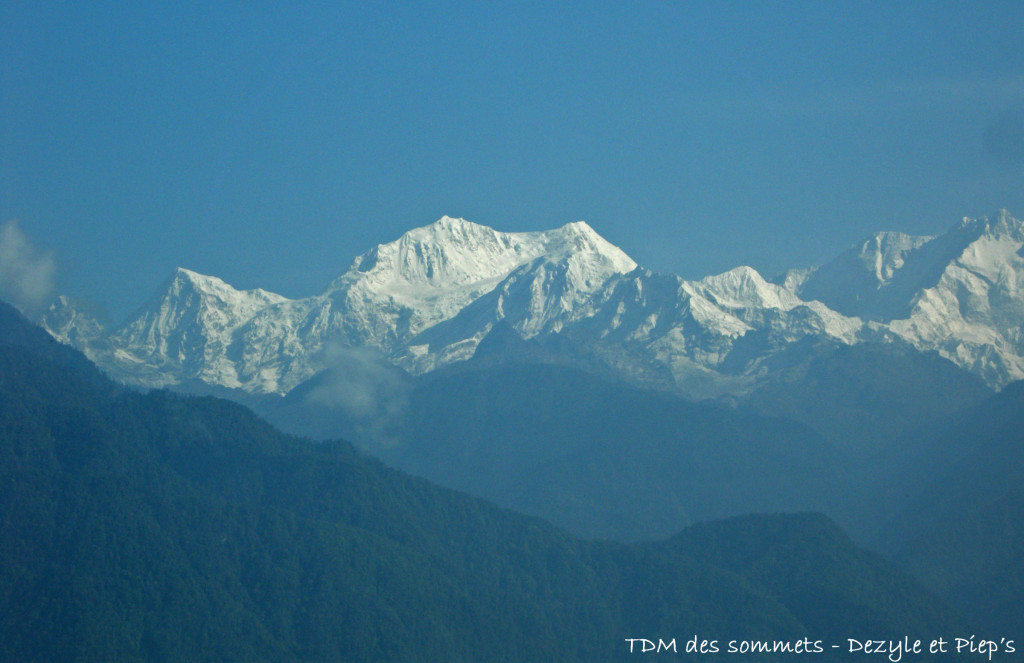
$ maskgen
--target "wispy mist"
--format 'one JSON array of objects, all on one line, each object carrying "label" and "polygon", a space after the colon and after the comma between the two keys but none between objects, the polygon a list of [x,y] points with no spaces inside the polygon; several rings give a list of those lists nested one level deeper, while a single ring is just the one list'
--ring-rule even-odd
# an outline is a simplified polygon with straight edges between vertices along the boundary
[{"label": "wispy mist", "polygon": [[347,419],[353,430],[363,441],[391,447],[396,443],[393,431],[399,425],[408,408],[410,385],[409,376],[388,362],[376,352],[368,348],[354,348],[331,344],[325,348],[321,359],[326,369],[318,378],[317,384],[305,397],[309,404],[337,411]]},{"label": "wispy mist", "polygon": [[56,262],[52,253],[36,248],[14,219],[0,226],[0,296],[28,312],[36,313],[53,292],[56,278]]}]

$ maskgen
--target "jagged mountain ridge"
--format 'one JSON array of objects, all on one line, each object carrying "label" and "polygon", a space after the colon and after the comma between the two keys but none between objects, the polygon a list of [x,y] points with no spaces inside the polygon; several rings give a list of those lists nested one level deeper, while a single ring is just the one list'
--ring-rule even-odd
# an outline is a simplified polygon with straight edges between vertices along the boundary
[{"label": "jagged mountain ridge", "polygon": [[448,216],[362,254],[318,296],[292,300],[262,290],[240,291],[215,278],[180,269],[136,316],[104,337],[91,327],[75,333],[76,317],[65,300],[52,308],[43,322],[56,337],[79,347],[118,380],[145,386],[162,386],[196,381],[256,393],[285,393],[325,367],[332,348],[369,348],[415,375],[471,357],[480,342],[500,320],[525,338],[561,333],[600,357],[625,378],[698,397],[747,392],[771,371],[771,360],[796,341],[814,337],[846,344],[903,339],[921,351],[936,351],[997,387],[1024,376],[1024,299],[1019,290],[1024,281],[1024,226],[1003,210],[992,218],[967,219],[935,238],[882,232],[817,269],[793,271],[772,283],[747,266],[696,281],[647,271],[581,221],[543,232],[507,233]]},{"label": "jagged mountain ridge", "polygon": [[[79,344],[86,354],[119,380],[145,386],[163,386],[194,380],[257,393],[285,393],[320,370],[329,346],[374,348],[414,373],[472,355],[476,342],[458,343],[437,353],[408,343],[416,334],[447,319],[496,286],[508,273],[528,264],[562,265],[573,278],[574,291],[597,290],[611,274],[635,269],[635,262],[580,221],[550,231],[506,234],[466,220],[443,217],[432,225],[411,231],[356,258],[349,269],[317,296],[294,300],[260,290],[240,292],[218,279],[179,269],[132,319],[103,338]],[[63,321],[74,318],[64,299],[43,321],[57,338],[72,340]]]},{"label": "jagged mountain ridge", "polygon": [[815,298],[845,315],[858,316],[868,321],[862,336],[882,339],[891,334],[907,341],[920,350],[933,350],[998,387],[1024,376],[1024,255],[1024,225],[1003,209],[991,218],[965,219],[937,237],[913,237],[882,232],[859,247],[853,247],[831,263],[814,272],[793,291],[803,298]]}]

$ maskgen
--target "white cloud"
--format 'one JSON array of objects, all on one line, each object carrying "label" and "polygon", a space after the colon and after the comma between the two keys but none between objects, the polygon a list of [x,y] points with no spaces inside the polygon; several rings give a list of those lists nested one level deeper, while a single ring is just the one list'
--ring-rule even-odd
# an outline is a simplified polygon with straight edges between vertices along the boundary
[{"label": "white cloud", "polygon": [[321,359],[326,368],[317,378],[318,384],[306,396],[307,403],[342,414],[358,442],[390,447],[398,443],[395,431],[402,423],[409,407],[410,381],[405,373],[385,360],[377,351],[367,348],[353,348],[331,343],[324,348]]},{"label": "white cloud", "polygon": [[56,262],[51,252],[41,251],[35,247],[21,229],[17,221],[11,220],[0,226],[0,296],[19,307],[31,311],[39,308],[53,292],[56,276]]}]

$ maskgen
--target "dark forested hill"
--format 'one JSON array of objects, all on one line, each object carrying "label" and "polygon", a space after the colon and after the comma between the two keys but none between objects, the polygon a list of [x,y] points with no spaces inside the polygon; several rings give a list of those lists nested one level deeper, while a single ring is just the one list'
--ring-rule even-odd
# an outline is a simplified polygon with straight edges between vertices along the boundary
[{"label": "dark forested hill", "polygon": [[577,540],[546,524],[386,468],[342,443],[315,443],[282,435],[238,405],[215,399],[121,391],[11,311],[0,306],[0,659],[14,661],[398,661],[593,661],[629,659],[626,637],[672,637],[833,639],[838,643],[855,632],[886,639],[912,631],[924,637],[954,627],[938,602],[902,576],[853,546],[829,521],[817,516],[755,516],[686,530],[668,541],[634,546]]}]

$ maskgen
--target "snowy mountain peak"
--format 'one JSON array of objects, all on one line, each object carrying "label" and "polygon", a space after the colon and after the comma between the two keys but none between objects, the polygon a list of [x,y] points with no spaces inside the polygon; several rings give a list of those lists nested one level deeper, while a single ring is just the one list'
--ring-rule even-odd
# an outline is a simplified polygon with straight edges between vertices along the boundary
[{"label": "snowy mountain peak", "polygon": [[115,331],[112,337],[117,345],[128,350],[139,361],[167,361],[197,364],[197,360],[206,359],[206,348],[212,344],[218,347],[230,343],[230,333],[265,308],[288,301],[285,297],[259,289],[244,291],[238,290],[216,277],[205,275],[179,267],[165,282],[154,298],[130,320]]},{"label": "snowy mountain peak", "polygon": [[883,231],[849,248],[831,262],[813,270],[792,271],[772,284],[746,265],[697,281],[650,273],[581,220],[547,231],[505,232],[448,215],[365,252],[320,295],[294,301],[262,290],[241,291],[218,278],[179,267],[135,317],[110,334],[68,302],[59,301],[43,320],[55,337],[79,346],[113,375],[132,383],[154,386],[197,380],[258,393],[284,393],[323,368],[326,347],[370,347],[404,369],[419,374],[472,356],[479,343],[497,325],[506,324],[524,339],[565,332],[631,376],[706,395],[750,388],[767,368],[769,359],[803,337],[820,337],[843,343],[900,338],[921,349],[938,352],[997,386],[1024,376],[1024,225],[1003,210],[989,217],[966,219],[936,238]]},{"label": "snowy mountain peak", "polygon": [[[599,257],[600,261],[608,264],[612,270],[618,273],[626,273],[636,268],[637,264],[626,254],[620,249],[603,238],[588,224],[584,221],[577,221],[565,225],[556,231],[551,231],[552,240],[548,253],[557,257],[559,253],[568,254],[588,254]],[[558,234],[563,243],[560,247],[556,245]]]},{"label": "snowy mountain peak", "polygon": [[163,301],[170,299],[177,299],[186,294],[192,294],[214,299],[230,306],[242,306],[248,308],[261,308],[267,305],[285,302],[287,298],[259,288],[251,290],[239,290],[217,277],[202,274],[179,266],[164,283],[163,287],[158,290],[156,300]]},{"label": "snowy mountain peak", "polygon": [[[399,351],[405,343],[413,343],[401,366],[419,372],[467,356],[485,332],[477,325],[508,317],[519,321],[520,334],[536,327],[553,328],[580,310],[580,302],[602,287],[610,277],[633,270],[636,263],[583,222],[570,223],[554,230],[508,233],[453,217],[443,217],[432,224],[408,231],[393,242],[381,244],[355,260],[351,269],[329,285],[326,295],[331,311],[343,312],[338,323],[355,343],[371,345],[387,353]],[[477,307],[471,324],[451,320],[476,300],[481,300]],[[416,339],[420,333],[443,323],[445,332],[438,331],[428,346]]]},{"label": "snowy mountain peak", "polygon": [[1012,217],[1006,209],[1000,209],[990,217],[983,217],[975,218],[964,217],[961,222],[954,227],[954,231],[966,232],[976,237],[987,236],[994,238],[1006,238],[1016,241],[1024,241],[1024,223]]},{"label": "snowy mountain peak", "polygon": [[470,221],[460,217],[452,217],[447,215],[443,215],[435,222],[411,231],[406,234],[431,233],[437,235],[445,233],[455,237],[467,237],[479,233],[493,232],[493,230],[487,226]]},{"label": "snowy mountain peak", "polygon": [[625,272],[635,268],[635,263],[625,253],[602,238],[586,222],[574,222],[552,231],[507,233],[461,219],[445,216],[432,224],[408,231],[395,241],[379,245],[355,259],[350,270],[330,285],[328,291],[350,288],[355,282],[366,282],[394,290],[405,291],[411,288],[447,289],[485,284],[492,287],[518,267],[542,257],[560,261],[573,254],[595,255],[610,263],[616,272]]},{"label": "snowy mountain peak", "polygon": [[166,282],[164,290],[189,288],[199,291],[212,293],[233,291],[236,290],[219,278],[202,274],[182,267],[177,267]]},{"label": "snowy mountain peak", "polygon": [[51,304],[43,314],[40,321],[42,325],[54,338],[63,343],[80,347],[102,338],[106,330],[94,314],[87,310],[88,306],[74,300],[64,295],[60,295]]},{"label": "snowy mountain peak", "polygon": [[443,216],[432,224],[409,230],[399,238],[398,243],[441,244],[454,245],[477,241],[485,241],[490,237],[494,235],[496,231],[486,226],[468,221],[464,219]]},{"label": "snowy mountain peak", "polygon": [[369,280],[380,285],[443,287],[459,286],[503,276],[519,264],[540,254],[541,250],[530,242],[524,242],[518,235],[498,232],[488,227],[462,220],[445,216],[432,224],[408,231],[395,241],[379,245],[355,259],[349,272],[332,283],[329,290],[346,286],[354,280]]},{"label": "snowy mountain peak", "polygon": [[596,246],[608,243],[586,222],[582,220],[568,223],[557,230],[569,238],[574,238],[582,245]]},{"label": "snowy mountain peak", "polygon": [[179,278],[196,281],[212,280],[217,281],[222,281],[215,277],[204,275],[180,266],[176,268],[172,274],[172,278]]},{"label": "snowy mountain peak", "polygon": [[801,303],[798,297],[780,285],[768,282],[754,269],[748,266],[740,266],[724,273],[704,278],[696,284],[701,294],[718,305],[731,308],[757,307],[788,310]]}]

